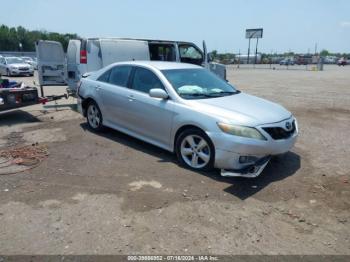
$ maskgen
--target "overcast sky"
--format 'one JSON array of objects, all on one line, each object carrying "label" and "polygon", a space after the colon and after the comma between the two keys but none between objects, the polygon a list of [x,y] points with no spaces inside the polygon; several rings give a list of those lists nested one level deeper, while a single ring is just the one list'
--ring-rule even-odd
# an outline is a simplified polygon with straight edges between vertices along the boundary
[{"label": "overcast sky", "polygon": [[[350,0],[344,0],[212,0],[123,0],[58,0],[54,1],[42,0],[0,0],[1,13],[0,18],[0,23],[10,26],[16,26],[21,25],[28,29],[43,29],[50,31],[76,33],[83,37],[105,37],[109,36],[192,41],[199,45],[204,38],[210,51],[215,49],[221,52],[247,53],[248,41],[245,37],[245,29],[249,28],[262,27],[264,31],[263,39],[259,40],[259,52],[282,52],[287,51],[302,52],[313,51],[317,42],[318,50],[325,49],[336,52],[350,52]],[[252,47],[256,45],[253,41]]]}]

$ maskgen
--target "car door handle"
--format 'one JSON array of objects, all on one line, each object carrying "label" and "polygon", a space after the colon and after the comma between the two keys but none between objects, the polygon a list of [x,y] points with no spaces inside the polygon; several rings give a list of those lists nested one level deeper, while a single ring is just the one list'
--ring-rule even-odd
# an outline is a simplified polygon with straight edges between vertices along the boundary
[{"label": "car door handle", "polygon": [[99,91],[101,88],[101,86],[97,85],[96,87],[96,91]]},{"label": "car door handle", "polygon": [[135,100],[135,97],[133,95],[129,95],[128,98],[129,101],[131,102]]}]

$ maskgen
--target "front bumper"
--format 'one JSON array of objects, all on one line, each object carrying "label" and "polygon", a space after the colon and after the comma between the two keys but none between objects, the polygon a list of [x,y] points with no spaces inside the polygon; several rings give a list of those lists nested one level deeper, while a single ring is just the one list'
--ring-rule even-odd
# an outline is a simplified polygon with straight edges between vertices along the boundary
[{"label": "front bumper", "polygon": [[221,171],[221,175],[225,177],[239,177],[254,178],[260,175],[268,163],[271,157],[270,156],[266,156],[247,166],[241,169],[235,170],[236,169],[228,170],[222,169]]},{"label": "front bumper", "polygon": [[14,69],[10,69],[11,74],[16,75],[23,75],[34,74],[34,70],[24,70]]},{"label": "front bumper", "polygon": [[[222,170],[221,174],[224,176],[232,176],[255,177],[259,175],[267,164],[269,162],[270,156],[286,153],[294,146],[298,135],[298,129],[296,121],[296,127],[294,132],[288,139],[274,139],[263,130],[264,127],[275,126],[282,126],[287,121],[296,120],[293,118],[292,118],[276,123],[264,125],[256,128],[266,137],[267,140],[259,140],[235,136],[221,132],[211,132],[207,133],[213,142],[215,149],[215,161],[214,166]],[[242,163],[239,158],[243,156],[250,157],[255,161],[246,162]]]}]

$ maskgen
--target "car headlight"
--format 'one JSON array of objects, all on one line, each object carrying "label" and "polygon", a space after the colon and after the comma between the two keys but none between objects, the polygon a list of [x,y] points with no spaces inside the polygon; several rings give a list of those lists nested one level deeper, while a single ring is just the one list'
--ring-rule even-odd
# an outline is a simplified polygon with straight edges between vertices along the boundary
[{"label": "car headlight", "polygon": [[257,129],[249,127],[244,126],[234,125],[223,123],[217,123],[219,127],[223,132],[237,136],[243,137],[256,139],[261,140],[267,140]]}]

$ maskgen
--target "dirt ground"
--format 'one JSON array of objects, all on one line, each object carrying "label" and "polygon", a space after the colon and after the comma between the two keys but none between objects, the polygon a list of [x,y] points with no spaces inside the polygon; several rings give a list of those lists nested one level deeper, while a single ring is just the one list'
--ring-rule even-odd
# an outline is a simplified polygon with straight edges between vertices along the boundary
[{"label": "dirt ground", "polygon": [[[294,113],[298,120],[301,136],[291,152],[273,159],[257,179],[223,178],[218,172],[198,173],[181,168],[172,154],[108,128],[104,133],[94,133],[88,130],[84,119],[76,112],[74,99],[59,101],[58,105],[35,106],[0,114],[0,150],[32,143],[47,146],[49,155],[38,167],[10,175],[0,175],[0,254],[239,254],[350,254],[350,67],[325,66],[325,70],[321,72],[299,70],[241,69],[231,65],[228,69],[228,79],[242,91],[280,103]],[[47,87],[47,93],[62,93],[65,87]],[[17,78],[32,84],[33,78]],[[0,172],[7,169],[0,165]]]}]

